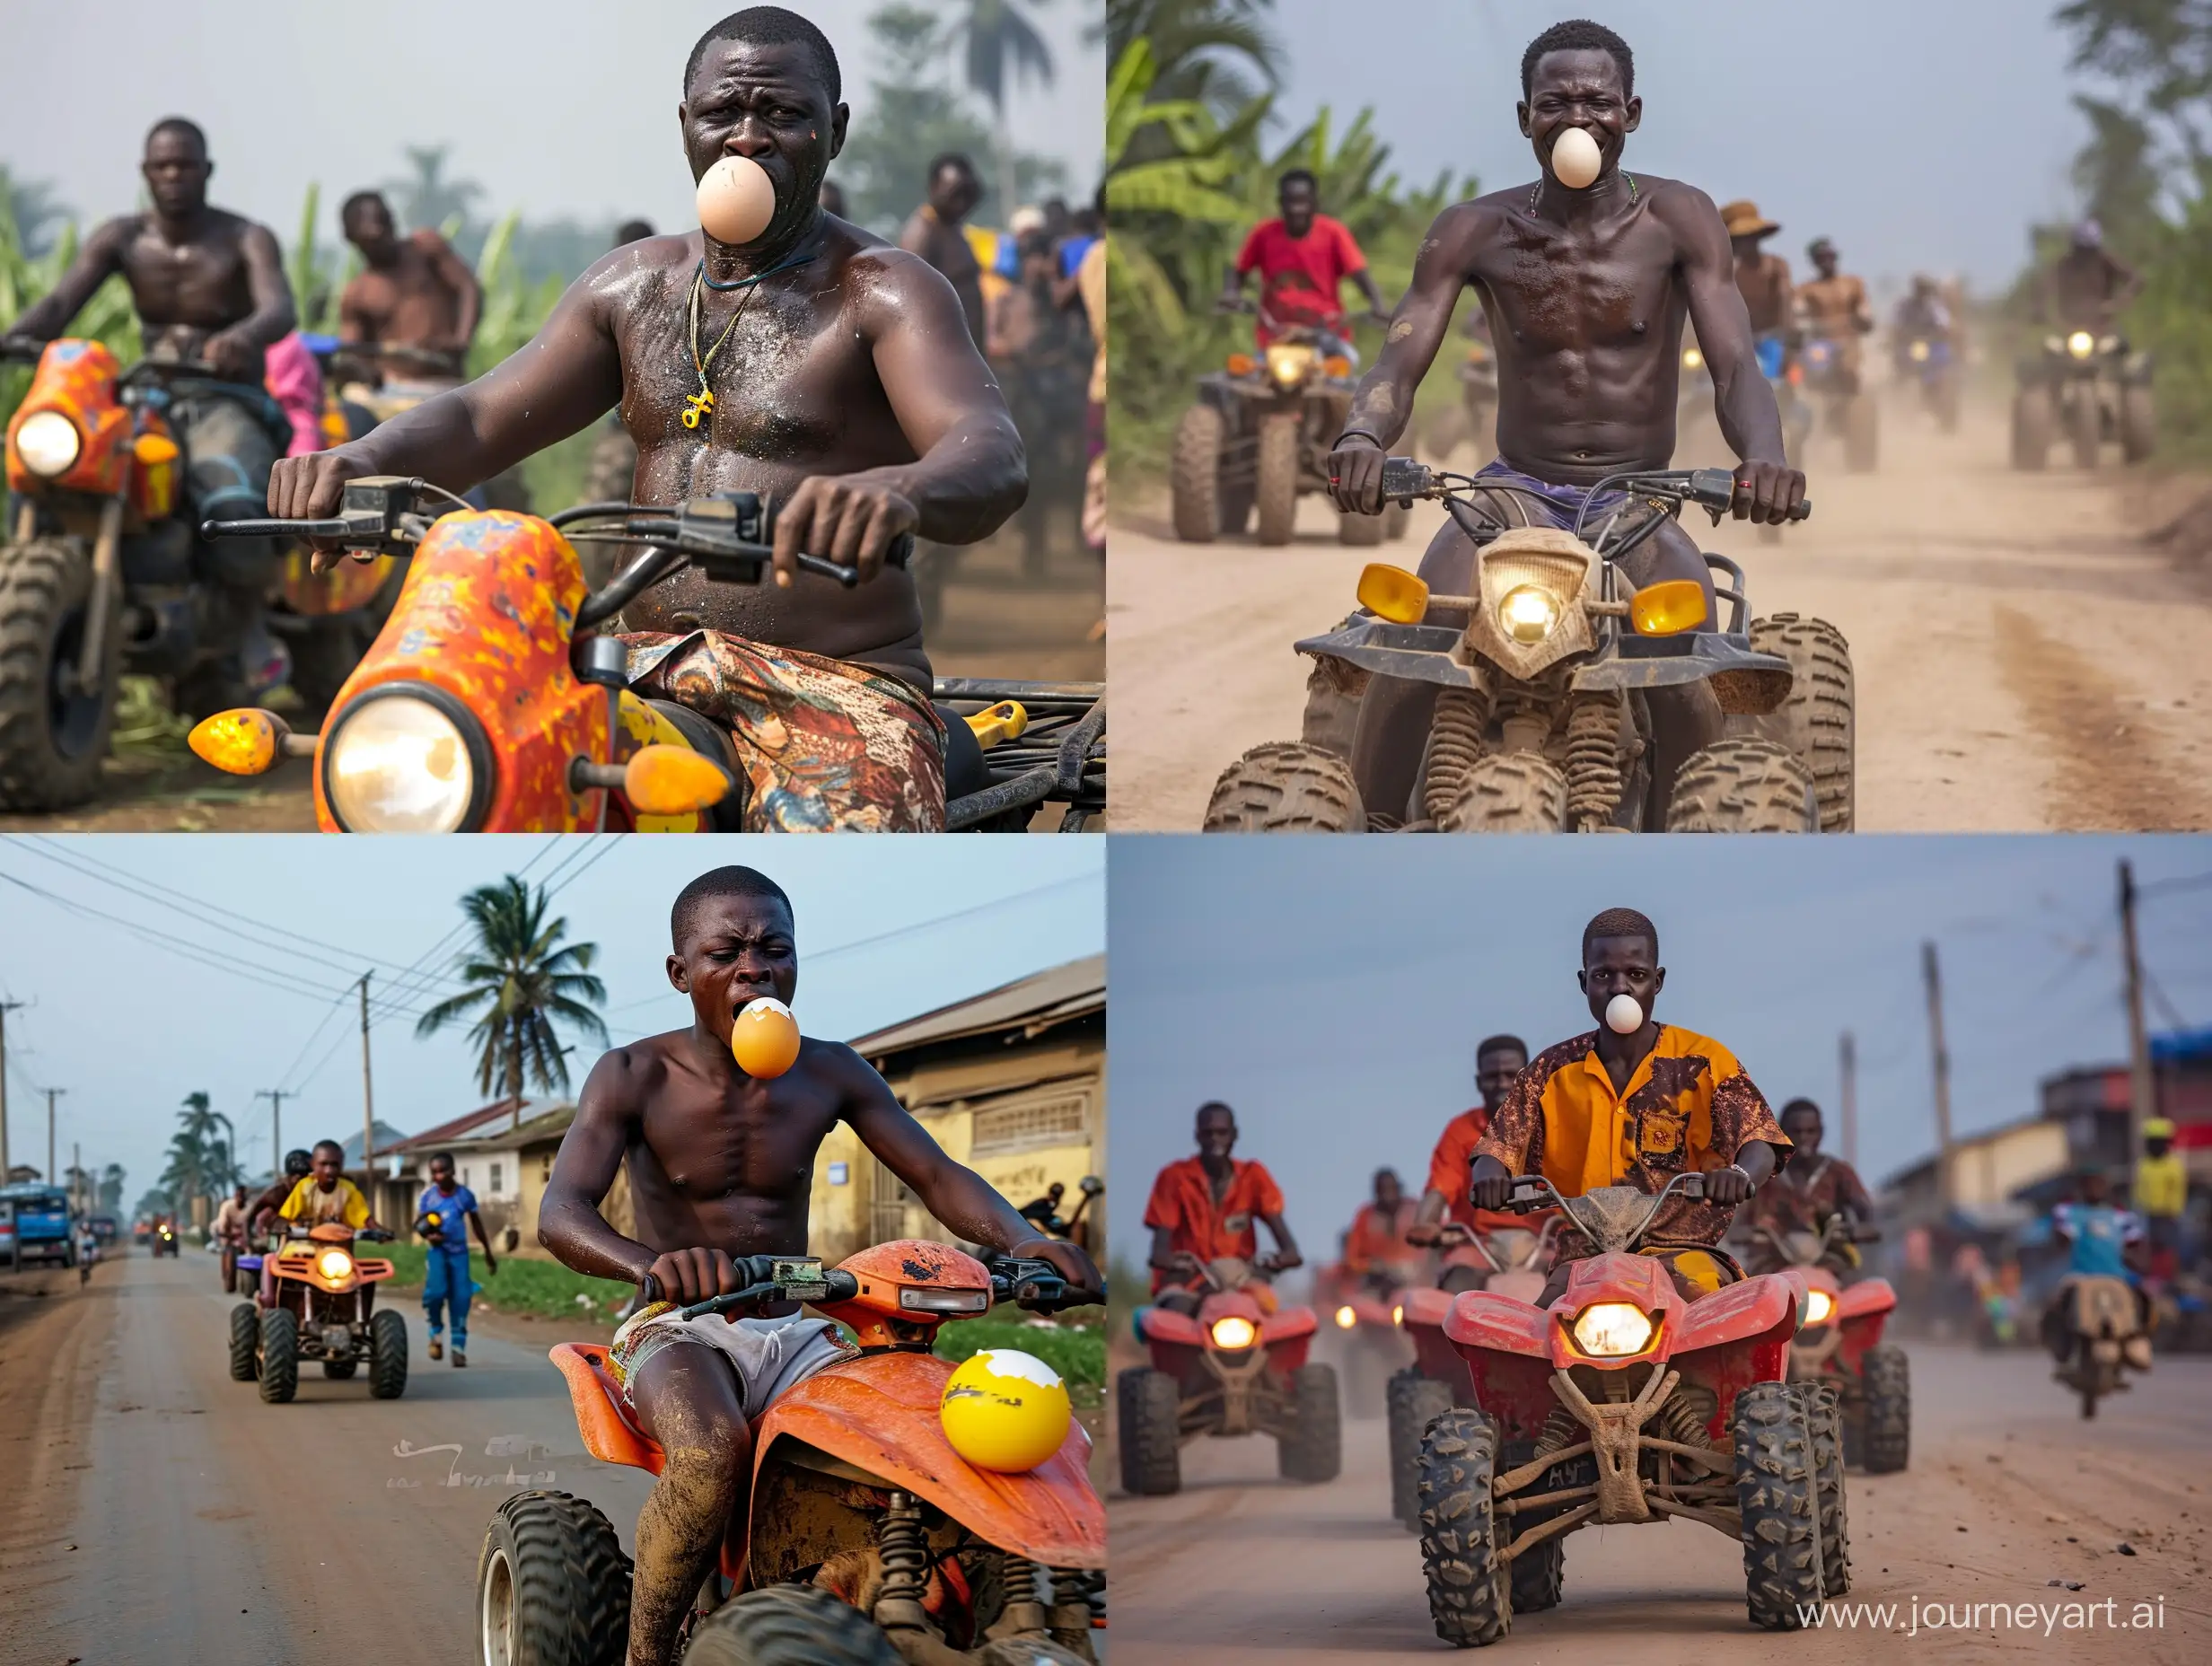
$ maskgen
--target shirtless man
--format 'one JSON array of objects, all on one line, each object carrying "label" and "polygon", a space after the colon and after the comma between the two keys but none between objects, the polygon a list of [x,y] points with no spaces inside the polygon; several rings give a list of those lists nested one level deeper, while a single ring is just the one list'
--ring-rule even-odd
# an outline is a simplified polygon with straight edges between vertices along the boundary
[{"label": "shirtless man", "polygon": [[424,228],[401,240],[386,200],[376,191],[362,191],[347,198],[340,210],[345,238],[360,252],[366,268],[348,284],[341,295],[339,337],[342,343],[412,349],[399,364],[404,380],[435,378],[457,381],[481,313],[482,291],[474,273],[436,231]]},{"label": "shirtless man", "polygon": [[1737,200],[1721,209],[1723,224],[1730,237],[1734,278],[1756,338],[1781,338],[1794,323],[1794,293],[1792,275],[1786,259],[1762,250],[1764,240],[1780,232],[1780,224],[1766,218],[1751,200]]},{"label": "shirtless man", "polygon": [[[1462,290],[1472,286],[1490,317],[1499,367],[1498,459],[1484,469],[1501,522],[1567,527],[1602,478],[1622,469],[1665,469],[1675,442],[1681,329],[1690,320],[1712,374],[1720,431],[1741,459],[1734,514],[1763,524],[1782,522],[1804,495],[1804,476],[1786,463],[1778,402],[1756,363],[1750,320],[1733,279],[1728,236],[1708,197],[1684,183],[1621,171],[1622,146],[1642,118],[1628,47],[1609,30],[1578,21],[1549,29],[1524,53],[1519,121],[1543,169],[1540,180],[1445,209],[1429,231],[1374,367],[1363,380],[1329,464],[1332,498],[1347,513],[1379,513],[1384,458],[1412,416],[1413,394],[1444,340]],[[1352,758],[1365,802],[1383,807],[1409,802],[1434,707],[1434,686],[1376,677],[1363,702]],[[1666,803],[1680,760],[1723,732],[1718,701],[1706,684],[1648,691],[1658,745],[1654,777],[1658,803]],[[1685,578],[1712,588],[1704,558],[1688,533],[1670,523],[1622,564],[1634,585]],[[1448,521],[1426,554],[1419,572],[1437,593],[1465,596],[1473,589],[1474,545]],[[1568,127],[1583,127],[1600,146],[1602,171],[1587,189],[1568,189],[1551,174],[1551,145]],[[1596,518],[1622,500],[1609,491]]]},{"label": "shirtless man", "polygon": [[[750,1318],[682,1320],[671,1308],[740,1289],[733,1256],[806,1253],[812,1168],[821,1141],[843,1120],[956,1239],[1052,1262],[1076,1288],[1102,1293],[1102,1280],[1081,1249],[1041,1234],[977,1174],[947,1158],[865,1060],[843,1044],[806,1038],[793,1068],[771,1081],[750,1077],[733,1061],[729,1036],[737,1013],[760,996],[793,1000],[799,960],[790,901],[774,882],[750,868],[723,867],[693,880],[673,903],[668,981],[692,1002],[692,1025],[608,1052],[590,1073],[541,1202],[540,1241],[574,1271],[640,1285],[650,1273],[668,1300],[648,1302],[616,1333],[610,1358],[636,1425],[664,1449],[668,1464],[638,1520],[628,1658],[630,1666],[664,1666],[689,1604],[724,1542],[725,1523],[739,1532],[751,1460],[750,1419],[806,1376],[849,1355],[829,1321],[797,1320],[788,1307]],[[600,1215],[600,1205],[626,1162],[638,1239],[623,1236]]]},{"label": "shirtless man", "polygon": [[1864,282],[1857,276],[1840,273],[1839,253],[1830,241],[1823,236],[1810,245],[1807,253],[1820,276],[1795,290],[1796,303],[1806,335],[1832,342],[1837,355],[1835,390],[1845,395],[1856,395],[1863,383],[1863,337],[1874,330],[1875,321]]},{"label": "shirtless man", "polygon": [[[1284,1197],[1268,1171],[1261,1163],[1232,1158],[1238,1131],[1233,1109],[1216,1100],[1199,1107],[1193,1124],[1198,1154],[1167,1164],[1157,1175],[1142,1222],[1154,1236],[1149,1258],[1154,1299],[1162,1306],[1195,1314],[1204,1293],[1199,1275],[1209,1263],[1224,1258],[1242,1261],[1266,1277],[1303,1264],[1302,1255],[1284,1220]],[[1255,1223],[1266,1223],[1277,1247],[1273,1252],[1258,1253]],[[1272,1308],[1273,1293],[1261,1283],[1252,1290],[1263,1307]]]},{"label": "shirtless man", "polygon": [[[273,466],[291,442],[291,425],[263,387],[265,351],[295,327],[294,308],[276,241],[267,228],[206,203],[207,184],[215,170],[202,129],[189,120],[172,117],[156,124],[146,136],[141,169],[152,209],[111,219],[95,231],[47,297],[21,314],[5,338],[11,346],[33,347],[62,334],[107,277],[120,272],[129,287],[149,360],[203,360],[216,372],[215,379],[174,380],[168,416],[185,453],[187,493],[195,521],[260,518]],[[217,641],[237,644],[237,676],[252,695],[274,687],[290,672],[288,656],[266,627],[263,593],[275,575],[276,548],[268,539],[213,540],[196,555],[198,568],[215,583],[224,604]]]},{"label": "shirtless man", "polygon": [[981,283],[981,267],[961,226],[980,201],[984,191],[971,162],[963,155],[950,153],[937,157],[929,166],[927,197],[902,227],[899,246],[927,261],[951,284],[959,299],[973,339],[980,346],[987,335],[987,319]]},{"label": "shirtless man", "polygon": [[[847,130],[834,51],[814,25],[782,8],[760,5],[715,23],[693,48],[678,115],[692,178],[728,153],[752,157],[775,184],[777,215],[759,240],[737,248],[690,232],[651,238],[612,251],[570,287],[532,343],[477,381],[420,405],[349,444],[279,465],[270,491],[273,514],[315,517],[336,513],[346,480],[367,475],[419,476],[457,492],[589,425],[616,402],[640,450],[635,501],[657,504],[739,489],[761,494],[776,505],[774,583],[714,586],[694,569],[653,589],[627,609],[633,688],[689,705],[731,727],[751,782],[745,826],[931,829],[943,825],[944,728],[932,704],[914,582],[883,559],[900,534],[963,544],[989,535],[1022,504],[1027,487],[1023,446],[951,287],[923,261],[819,210],[818,189]],[[802,550],[858,567],[865,581],[852,591],[796,567]]]}]

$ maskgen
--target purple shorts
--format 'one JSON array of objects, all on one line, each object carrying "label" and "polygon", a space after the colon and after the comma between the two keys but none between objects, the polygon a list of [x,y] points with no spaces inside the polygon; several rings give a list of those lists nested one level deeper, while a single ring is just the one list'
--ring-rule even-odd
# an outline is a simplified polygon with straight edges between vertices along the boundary
[{"label": "purple shorts", "polygon": [[1585,524],[1593,529],[1629,500],[1627,492],[1611,490],[1593,495],[1590,488],[1545,482],[1497,459],[1479,470],[1474,478],[1486,487],[1512,495],[1510,502],[1521,508],[1518,516],[1505,509],[1497,517],[1509,526],[1516,524],[1541,525],[1572,532],[1578,515],[1590,506]]}]

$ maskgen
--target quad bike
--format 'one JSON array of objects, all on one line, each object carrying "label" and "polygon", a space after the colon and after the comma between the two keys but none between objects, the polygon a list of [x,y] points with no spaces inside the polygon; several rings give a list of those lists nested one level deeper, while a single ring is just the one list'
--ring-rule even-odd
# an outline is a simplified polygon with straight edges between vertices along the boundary
[{"label": "quad bike", "polygon": [[1805,1290],[1807,1313],[1789,1355],[1789,1381],[1829,1384],[1838,1395],[1847,1465],[1862,1466],[1870,1473],[1892,1473],[1906,1469],[1909,1455],[1910,1389],[1909,1359],[1900,1345],[1881,1341],[1883,1329],[1898,1303],[1894,1290],[1883,1277],[1865,1277],[1845,1283],[1832,1266],[1840,1248],[1879,1240],[1878,1228],[1854,1225],[1840,1213],[1831,1216],[1821,1232],[1795,1232],[1778,1234],[1760,1226],[1751,1229],[1755,1266],[1800,1279]]},{"label": "quad bike", "polygon": [[1344,1381],[1343,1396],[1359,1416],[1371,1415],[1374,1405],[1386,1399],[1387,1382],[1401,1368],[1409,1350],[1399,1325],[1397,1302],[1398,1279],[1381,1268],[1363,1278],[1337,1268],[1323,1268],[1323,1273],[1334,1276],[1317,1280],[1318,1305],[1329,1311],[1337,1333]]},{"label": "quad bike", "polygon": [[2132,350],[2120,336],[2076,329],[2067,335],[2046,338],[2041,355],[2020,364],[2012,414],[2012,462],[2016,470],[2043,470],[2055,436],[2064,434],[2078,468],[2094,469],[2107,441],[2118,441],[2126,462],[2146,460],[2156,449],[2156,416],[2150,355]]},{"label": "quad bike", "polygon": [[1803,375],[1802,396],[1807,400],[1818,399],[1825,408],[1826,426],[1842,439],[1847,472],[1869,474],[1877,469],[1879,454],[1879,406],[1872,391],[1847,368],[1846,344],[1830,337],[1813,336],[1804,340],[1798,361]]},{"label": "quad bike", "polygon": [[[861,1352],[806,1379],[777,1399],[752,1425],[752,1475],[717,1568],[706,1577],[688,1627],[687,1666],[1060,1666],[1095,1660],[1090,1632],[1102,1621],[1106,1516],[1087,1477],[1091,1439],[1078,1422],[1055,1453],[1024,1473],[982,1471],[956,1452],[944,1431],[939,1405],[954,1364],[931,1353],[939,1325],[1009,1300],[1044,1311],[1089,1302],[1045,1261],[1004,1259],[995,1272],[944,1244],[907,1240],[872,1246],[830,1270],[816,1258],[740,1257],[743,1289],[683,1309],[688,1317],[796,1300],[853,1329]],[[489,1525],[478,1568],[478,1659],[487,1666],[620,1666],[626,1656],[632,1566],[610,1522],[591,1502],[565,1493],[532,1489],[506,1499]],[[596,1460],[662,1473],[664,1452],[631,1423],[602,1346],[561,1344],[549,1352],[568,1386],[584,1448]],[[660,1297],[649,1276],[643,1300]]]},{"label": "quad bike", "polygon": [[1393,1515],[1412,1531],[1420,1530],[1418,1490],[1420,1441],[1428,1423],[1454,1406],[1474,1406],[1472,1381],[1466,1363],[1444,1335],[1444,1323],[1458,1293],[1469,1288],[1483,1288],[1533,1303],[1548,1276],[1560,1218],[1553,1214],[1536,1230],[1479,1231],[1453,1221],[1442,1224],[1438,1242],[1442,1254],[1438,1285],[1407,1286],[1393,1296],[1393,1315],[1414,1348],[1415,1363],[1391,1378],[1385,1396]]},{"label": "quad bike", "polygon": [[1152,1360],[1150,1365],[1122,1371],[1116,1380],[1122,1486],[1134,1495],[1163,1495],[1181,1490],[1181,1444],[1201,1436],[1233,1437],[1260,1432],[1277,1440],[1280,1477],[1306,1484],[1334,1480],[1341,1465],[1340,1413],[1335,1370],[1307,1358],[1318,1325],[1312,1310],[1300,1306],[1268,1312],[1245,1286],[1264,1276],[1251,1263],[1226,1258],[1204,1265],[1198,1276],[1204,1293],[1195,1317],[1157,1305],[1140,1311],[1137,1328]]},{"label": "quad bike", "polygon": [[181,1247],[173,1223],[165,1218],[155,1221],[151,1237],[150,1248],[152,1255],[157,1258],[165,1254],[173,1258],[180,1255]]},{"label": "quad bike", "polygon": [[1702,1197],[1703,1175],[1678,1174],[1655,1197],[1630,1187],[1604,1188],[1568,1199],[1539,1175],[1515,1180],[1508,1208],[1560,1207],[1596,1253],[1572,1262],[1565,1293],[1547,1309],[1492,1291],[1470,1291],[1455,1298],[1444,1331],[1469,1364],[1476,1405],[1446,1411],[1430,1422],[1421,1440],[1419,1492],[1422,1548],[1432,1618],[1439,1637],[1461,1648],[1493,1644],[1505,1635],[1514,1614],[1556,1606],[1563,1591],[1563,1535],[1578,1528],[1683,1517],[1717,1529],[1742,1545],[1749,1618],[1763,1630],[1792,1630],[1849,1584],[1843,1465],[1833,1390],[1786,1381],[1787,1351],[1804,1311],[1803,1287],[1785,1275],[1753,1276],[1690,1301],[1658,1258],[1632,1251],[1671,1197]]},{"label": "quad bike", "polygon": [[[715,583],[759,584],[768,572],[774,512],[751,493],[697,499],[670,508],[587,504],[550,518],[442,506],[460,501],[419,479],[377,476],[347,482],[337,518],[228,522],[210,533],[329,538],[352,551],[411,557],[401,593],[372,648],[342,688],[319,735],[294,734],[276,714],[246,707],[204,721],[190,738],[197,754],[232,775],[260,775],[289,757],[312,759],[317,822],[325,831],[715,831],[738,828],[747,784],[728,731],[672,701],[641,698],[628,689],[624,643],[601,628],[643,592],[694,565]],[[947,754],[947,830],[1021,830],[1046,802],[1063,804],[1060,831],[1082,830],[1105,806],[1103,685],[941,679],[934,689],[942,715],[973,735],[977,747]],[[597,540],[644,548],[608,586],[587,592],[574,545]],[[803,554],[800,566],[852,585],[858,572]],[[891,559],[903,564],[912,544],[903,537]]]},{"label": "quad bike", "polygon": [[[1731,615],[1725,629],[1708,625],[1702,589],[1689,580],[1661,581],[1628,596],[1619,564],[1690,502],[1723,516],[1740,487],[1725,469],[1620,474],[1601,482],[1628,495],[1594,532],[1502,527],[1461,495],[1482,489],[1479,480],[1391,457],[1382,469],[1385,497],[1440,499],[1479,550],[1473,596],[1432,596],[1422,579],[1394,566],[1367,566],[1356,589],[1361,609],[1332,632],[1295,644],[1315,661],[1306,732],[1349,734],[1356,713],[1314,708],[1353,706],[1374,675],[1438,687],[1423,765],[1408,804],[1364,806],[1347,758],[1315,741],[1261,744],[1221,775],[1206,814],[1205,830],[1602,831],[1845,831],[1854,821],[1854,699],[1850,654],[1841,633],[1825,621],[1786,613],[1749,622],[1742,569],[1724,556],[1705,556]],[[1648,688],[1706,682],[1729,717],[1726,734],[1682,760],[1669,804],[1654,794]]]},{"label": "quad bike", "polygon": [[234,1381],[258,1380],[262,1401],[279,1405],[294,1399],[302,1359],[320,1360],[326,1378],[347,1381],[367,1362],[373,1398],[390,1400],[403,1394],[408,1378],[408,1342],[404,1316],[391,1309],[373,1311],[374,1284],[394,1276],[390,1259],[359,1258],[353,1252],[356,1238],[389,1242],[391,1232],[328,1223],[307,1227],[293,1223],[277,1246],[264,1255],[240,1257],[241,1268],[259,1274],[257,1299],[233,1308],[230,1320],[230,1370]]},{"label": "quad bike", "polygon": [[[1356,383],[1347,346],[1339,337],[1314,327],[1277,325],[1264,317],[1273,338],[1261,355],[1232,354],[1224,369],[1201,377],[1197,402],[1186,410],[1176,429],[1171,469],[1172,522],[1179,540],[1209,543],[1223,533],[1241,533],[1256,506],[1258,543],[1269,546],[1287,545],[1294,532],[1297,497],[1327,490],[1326,458],[1345,425]],[[1380,516],[1346,514],[1339,517],[1339,539],[1347,546],[1373,546],[1401,536],[1409,515],[1403,507],[1390,507]]]},{"label": "quad bike", "polygon": [[2133,1387],[2126,1377],[2128,1344],[2144,1336],[2137,1293],[2126,1279],[2108,1276],[2069,1274],[2061,1281],[2052,1298],[2067,1350],[2053,1378],[2078,1394],[2082,1418],[2094,1419],[2099,1399]]},{"label": "quad bike", "polygon": [[1903,379],[1918,389],[1924,410],[1933,417],[1942,434],[1955,434],[1961,416],[1961,373],[1954,346],[1947,334],[1915,332],[1898,343],[1900,369]]},{"label": "quad bike", "polygon": [[[195,537],[185,494],[186,459],[166,414],[174,400],[220,387],[222,397],[264,403],[272,427],[282,418],[260,390],[222,381],[203,361],[140,362],[125,370],[100,342],[66,338],[44,346],[28,393],[7,427],[6,478],[16,508],[0,551],[0,810],[49,812],[84,803],[95,794],[125,673],[158,678],[173,709],[203,716],[235,698],[233,610],[206,576],[207,528]],[[373,571],[308,581],[303,557],[290,559],[271,597],[270,627],[307,650],[303,679],[351,669],[336,663],[348,644],[364,639],[382,578]]]}]

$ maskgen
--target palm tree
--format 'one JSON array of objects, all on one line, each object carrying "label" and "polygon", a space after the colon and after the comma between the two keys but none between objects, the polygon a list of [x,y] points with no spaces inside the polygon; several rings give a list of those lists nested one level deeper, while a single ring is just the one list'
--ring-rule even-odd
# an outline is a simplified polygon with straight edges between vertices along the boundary
[{"label": "palm tree", "polygon": [[449,179],[444,173],[449,147],[439,146],[403,148],[414,172],[412,179],[389,180],[385,188],[399,196],[399,218],[410,230],[452,228],[446,232],[450,240],[469,219],[484,189],[475,180]]},{"label": "palm tree", "polygon": [[103,1213],[112,1214],[119,1212],[121,1197],[127,1173],[121,1164],[110,1162],[101,1173],[98,1187],[99,1206]]},{"label": "palm tree", "polygon": [[[969,87],[992,107],[995,164],[1001,224],[1011,215],[1019,200],[1014,146],[1006,120],[1005,100],[1011,83],[1029,75],[1048,87],[1054,81],[1055,66],[1049,46],[1013,0],[961,0],[966,14],[955,27],[965,42],[964,74]],[[1047,0],[1027,0],[1031,6],[1045,4]]]},{"label": "palm tree", "polygon": [[603,1005],[607,995],[601,980],[588,973],[597,945],[584,943],[562,946],[568,923],[545,919],[549,899],[542,886],[533,891],[511,874],[499,883],[478,888],[462,898],[461,906],[475,930],[476,943],[455,958],[452,969],[465,992],[431,1008],[418,1022],[417,1035],[426,1037],[461,1019],[475,1019],[468,1035],[478,1045],[478,1091],[487,1093],[499,1083],[512,1108],[512,1126],[519,1126],[525,1077],[540,1091],[566,1091],[569,1076],[555,1021],[563,1021],[605,1046],[608,1031],[596,1012],[583,1002]]},{"label": "palm tree", "polygon": [[203,1091],[187,1095],[179,1116],[180,1126],[171,1142],[167,1163],[159,1184],[192,1213],[195,1226],[204,1224],[205,1206],[212,1197],[231,1184],[236,1169],[231,1155],[233,1130],[226,1115],[212,1110],[210,1097]]},{"label": "palm tree", "polygon": [[1108,0],[1107,39],[1110,56],[1118,60],[1137,39],[1149,39],[1156,69],[1155,97],[1163,100],[1191,100],[1206,104],[1220,120],[1226,121],[1265,92],[1280,86],[1281,48],[1264,19],[1273,0]]}]

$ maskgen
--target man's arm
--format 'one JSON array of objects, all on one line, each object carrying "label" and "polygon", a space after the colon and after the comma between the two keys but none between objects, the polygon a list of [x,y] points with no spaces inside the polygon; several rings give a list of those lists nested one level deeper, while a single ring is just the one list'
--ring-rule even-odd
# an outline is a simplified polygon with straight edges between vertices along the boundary
[{"label": "man's arm", "polygon": [[368,276],[364,274],[348,282],[342,292],[339,302],[338,338],[342,344],[372,344],[377,339],[376,320],[367,311],[362,301]]},{"label": "man's arm", "polygon": [[1277,1247],[1272,1254],[1260,1258],[1277,1271],[1287,1270],[1303,1265],[1303,1255],[1290,1232],[1281,1212],[1261,1213],[1260,1218],[1267,1226]]},{"label": "man's arm", "polygon": [[1690,319],[1715,385],[1716,411],[1725,438],[1742,460],[1734,473],[1744,490],[1736,499],[1735,516],[1761,523],[1784,522],[1790,508],[1804,497],[1804,476],[1786,463],[1778,405],[1759,366],[1748,311],[1734,279],[1732,251],[1726,230],[1709,197],[1693,188],[1681,187],[1655,195],[1652,212],[1675,232],[1687,287]]},{"label": "man's arm", "polygon": [[226,374],[243,374],[251,369],[264,350],[294,329],[297,321],[295,308],[276,242],[266,226],[248,223],[240,240],[254,309],[247,318],[209,337],[203,350],[209,362]]},{"label": "man's arm", "polygon": [[[468,1212],[468,1222],[473,1226],[484,1250],[488,1270],[496,1270],[496,1258],[492,1243],[478,1211],[471,1210]],[[466,1238],[464,1233],[463,1242],[465,1246]]]},{"label": "man's arm", "polygon": [[466,354],[480,320],[483,291],[476,274],[443,237],[433,232],[417,234],[437,276],[457,296],[458,316],[452,340],[428,345]]},{"label": "man's arm", "polygon": [[1192,1270],[1197,1264],[1195,1256],[1173,1250],[1173,1228],[1167,1226],[1153,1227],[1152,1244],[1148,1265],[1154,1269],[1169,1273],[1181,1273]]},{"label": "man's arm", "polygon": [[1354,397],[1344,434],[1328,459],[1330,495],[1339,510],[1369,514],[1381,512],[1382,464],[1390,446],[1403,433],[1410,417],[1414,394],[1449,329],[1481,223],[1481,211],[1470,205],[1457,205],[1437,216],[1418,256],[1410,285],[1397,308],[1373,369],[1361,381]]},{"label": "man's arm", "polygon": [[121,269],[121,252],[133,231],[133,220],[119,217],[103,224],[79,250],[78,255],[46,297],[23,311],[4,333],[8,336],[42,343],[61,335],[105,279]]},{"label": "man's arm", "polygon": [[[634,1127],[642,1067],[625,1048],[604,1054],[587,1078],[574,1120],[557,1150],[540,1206],[539,1241],[565,1266],[586,1275],[637,1285],[666,1258],[611,1228],[599,1209],[618,1174]],[[692,1301],[740,1288],[731,1276],[729,1257],[718,1251],[689,1251],[687,1256],[720,1255],[722,1277],[718,1281],[704,1276],[713,1268],[692,1268],[688,1261],[662,1281],[672,1299]]]},{"label": "man's arm", "polygon": [[933,220],[917,209],[902,225],[898,241],[900,248],[927,261],[932,240]]}]

